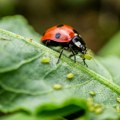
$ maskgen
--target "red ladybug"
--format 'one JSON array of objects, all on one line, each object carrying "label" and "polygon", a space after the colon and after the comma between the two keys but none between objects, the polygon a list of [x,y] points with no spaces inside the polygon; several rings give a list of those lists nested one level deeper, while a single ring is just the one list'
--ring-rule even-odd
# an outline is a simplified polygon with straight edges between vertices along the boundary
[{"label": "red ladybug", "polygon": [[[83,54],[86,54],[86,50],[87,51],[85,43],[77,31],[73,28],[71,26],[60,24],[61,25],[57,25],[50,28],[44,33],[41,39],[42,42],[47,46],[60,46],[62,47],[59,57],[57,64],[58,63],[60,59],[64,49],[66,49],[66,48],[72,52],[72,55],[71,53],[70,57],[74,56],[74,61],[76,61],[76,57],[75,55],[79,53],[79,52]],[[85,59],[86,58],[83,58],[83,61],[86,66]]]}]

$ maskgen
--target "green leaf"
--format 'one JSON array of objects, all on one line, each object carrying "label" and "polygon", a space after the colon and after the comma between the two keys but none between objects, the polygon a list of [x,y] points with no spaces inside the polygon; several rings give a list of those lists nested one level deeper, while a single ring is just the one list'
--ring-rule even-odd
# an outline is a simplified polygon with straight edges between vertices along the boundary
[{"label": "green leaf", "polygon": [[119,120],[120,118],[120,113],[116,112],[117,111],[113,108],[109,107],[105,109],[103,113],[104,114],[98,114],[94,115],[96,114],[91,114],[91,117],[90,115],[91,119],[92,120]]},{"label": "green leaf", "polygon": [[[62,91],[57,91],[53,89],[53,86],[56,82],[57,84],[56,80],[52,82],[47,80],[47,76],[52,72],[54,72],[58,67],[60,71],[61,69],[61,65],[56,65],[56,61],[55,63],[47,64],[41,63],[41,57],[49,55],[47,51],[42,51],[41,47],[46,50],[47,50],[47,48],[35,42],[28,39],[25,40],[24,38],[15,34],[1,30],[0,31],[1,52],[0,63],[0,73],[1,71],[0,78],[0,92],[1,96],[3,96],[0,100],[0,110],[4,112],[10,112],[22,109],[28,112],[31,112],[36,114],[39,113],[43,114],[46,113],[51,114],[55,114],[55,110],[58,109],[58,111],[56,114],[60,113],[62,115],[67,115],[67,114],[80,109],[86,110],[86,106],[84,101],[77,98],[71,97],[71,94],[66,96],[66,95],[62,94]],[[65,89],[62,90],[66,92],[67,95],[69,93],[69,90]],[[66,113],[65,111],[63,112],[62,108],[66,109]],[[53,113],[49,113],[52,109]],[[70,108],[73,107],[71,112]],[[45,78],[43,77],[46,77],[46,81],[44,80]],[[9,82],[6,84],[7,80]],[[10,56],[11,54],[12,52],[12,56]],[[55,79],[57,78],[53,78],[53,80]],[[56,57],[55,60],[57,60]],[[61,99],[59,97],[60,95]],[[66,81],[66,76],[65,79]]]},{"label": "green leaf", "polygon": [[116,56],[111,56],[107,57],[103,58],[105,59],[99,58],[98,58],[100,62],[101,60],[101,62],[104,66],[109,72],[111,75],[113,79],[113,82],[119,85],[120,85],[120,81],[119,83],[120,79],[119,81],[120,76],[119,72],[120,70],[120,66],[119,68],[120,64],[120,58]]},{"label": "green leaf", "polygon": [[44,116],[45,117],[41,116],[43,117],[39,116],[35,116],[23,113],[15,113],[17,114],[9,115],[5,116],[0,118],[2,120],[65,120],[65,119],[60,117],[56,117]]},{"label": "green leaf", "polygon": [[29,25],[28,24],[28,23],[24,17],[19,15],[14,15],[16,16],[9,16],[5,17],[0,20],[0,28],[10,31],[19,35],[21,35],[27,38],[29,38],[33,39],[38,42],[39,42],[40,38],[40,35],[34,31],[34,29]]},{"label": "green leaf", "polygon": [[[3,113],[12,113],[12,115],[5,115],[2,117],[0,119],[5,120],[12,120],[16,119],[21,120],[36,120],[40,119],[45,120],[54,120],[58,119],[62,120],[66,119],[87,120],[89,119],[94,120],[104,120],[108,119],[115,120],[120,120],[120,108],[119,104],[120,99],[119,97],[120,93],[119,80],[119,68],[120,59],[116,57],[110,57],[93,59],[89,61],[86,61],[88,65],[88,68],[84,66],[79,56],[77,56],[77,63],[75,63],[70,59],[64,56],[63,55],[60,64],[56,64],[59,54],[48,48],[38,43],[39,39],[39,35],[29,26],[25,19],[21,16],[15,16],[13,17],[6,17],[0,21],[0,27],[12,32],[10,32],[0,29],[0,96],[0,111]],[[70,73],[74,74],[72,79],[68,79],[67,76]],[[24,111],[30,114],[21,113],[21,111]],[[14,114],[17,110],[18,113]]]},{"label": "green leaf", "polygon": [[[107,69],[105,65],[103,68],[102,62],[92,60],[90,61],[86,61],[89,67],[88,68],[83,65],[79,62],[75,63],[70,59],[64,56],[63,55],[60,64],[56,64],[59,54],[48,48],[36,42],[29,39],[26,39],[13,33],[0,29],[0,87],[0,92],[1,96],[0,103],[0,112],[8,113],[22,110],[34,115],[47,116],[54,116],[58,115],[63,117],[68,116],[79,111],[79,117],[84,115],[86,119],[89,117],[88,108],[84,99],[88,100],[87,99],[91,97],[91,91],[95,92],[96,95],[93,98],[94,104],[98,104],[103,106],[102,115],[107,107],[112,108],[115,106],[119,106],[119,102],[117,102],[117,98],[119,98],[120,92],[120,87],[114,82],[114,78],[111,74]],[[45,63],[40,61],[45,57],[50,59],[50,63]],[[71,80],[66,77],[68,73],[73,73],[74,77]],[[55,87],[56,84],[62,87]],[[115,110],[115,111],[117,115],[117,110]],[[97,114],[94,111],[93,114]]]},{"label": "green leaf", "polygon": [[120,57],[120,32],[118,32],[118,33],[114,35],[104,47],[99,51],[99,55],[106,56],[110,56],[111,55],[115,56],[115,55]]}]

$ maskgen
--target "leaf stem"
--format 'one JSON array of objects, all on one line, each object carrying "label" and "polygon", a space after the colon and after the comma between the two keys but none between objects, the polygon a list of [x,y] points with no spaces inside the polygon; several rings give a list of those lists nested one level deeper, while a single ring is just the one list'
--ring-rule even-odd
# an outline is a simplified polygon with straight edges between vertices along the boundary
[{"label": "leaf stem", "polygon": [[108,87],[112,90],[119,94],[120,96],[120,86],[119,86],[111,81],[100,75],[89,69],[84,67],[85,66],[78,65],[80,66],[77,65],[75,66],[88,74],[92,77],[95,79],[93,80],[96,80],[100,82],[102,84]]}]

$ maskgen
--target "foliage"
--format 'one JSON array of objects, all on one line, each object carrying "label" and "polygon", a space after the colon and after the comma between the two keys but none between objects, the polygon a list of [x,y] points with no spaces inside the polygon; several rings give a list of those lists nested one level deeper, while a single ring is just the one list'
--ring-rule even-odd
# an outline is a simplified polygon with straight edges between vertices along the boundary
[{"label": "foliage", "polygon": [[[11,17],[6,17],[0,21],[0,72],[0,107],[1,115],[0,120],[59,120],[98,120],[120,120],[120,85],[119,79],[120,77],[119,73],[120,69],[120,60],[118,54],[114,54],[114,56],[103,57],[99,57],[95,56],[92,60],[86,61],[88,65],[88,68],[82,64],[79,56],[77,56],[78,63],[74,63],[73,60],[63,55],[60,64],[56,64],[59,54],[51,49],[46,47],[39,43],[39,39],[38,35],[27,23],[25,19],[21,16],[13,16]],[[73,75],[72,79],[68,79],[68,73]],[[114,47],[115,43],[111,45]],[[106,51],[109,50],[109,46]]]}]

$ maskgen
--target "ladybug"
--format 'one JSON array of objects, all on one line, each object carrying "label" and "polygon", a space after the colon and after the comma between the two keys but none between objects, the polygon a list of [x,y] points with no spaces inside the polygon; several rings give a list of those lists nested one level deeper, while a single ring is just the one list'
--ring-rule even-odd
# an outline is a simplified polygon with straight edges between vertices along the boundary
[{"label": "ladybug", "polygon": [[[71,51],[73,53],[68,57],[70,57],[74,56],[74,60],[76,63],[76,54],[80,53],[79,52],[83,55],[85,55],[87,51],[85,42],[83,40],[78,32],[72,27],[67,25],[61,24],[59,25],[57,25],[50,28],[44,33],[41,39],[42,43],[46,45],[47,46],[61,46],[62,48],[60,53],[59,58],[57,62],[58,64],[59,62],[59,61],[64,50],[67,49]],[[82,58],[85,66],[86,65],[88,65],[85,62],[85,58]]]}]

